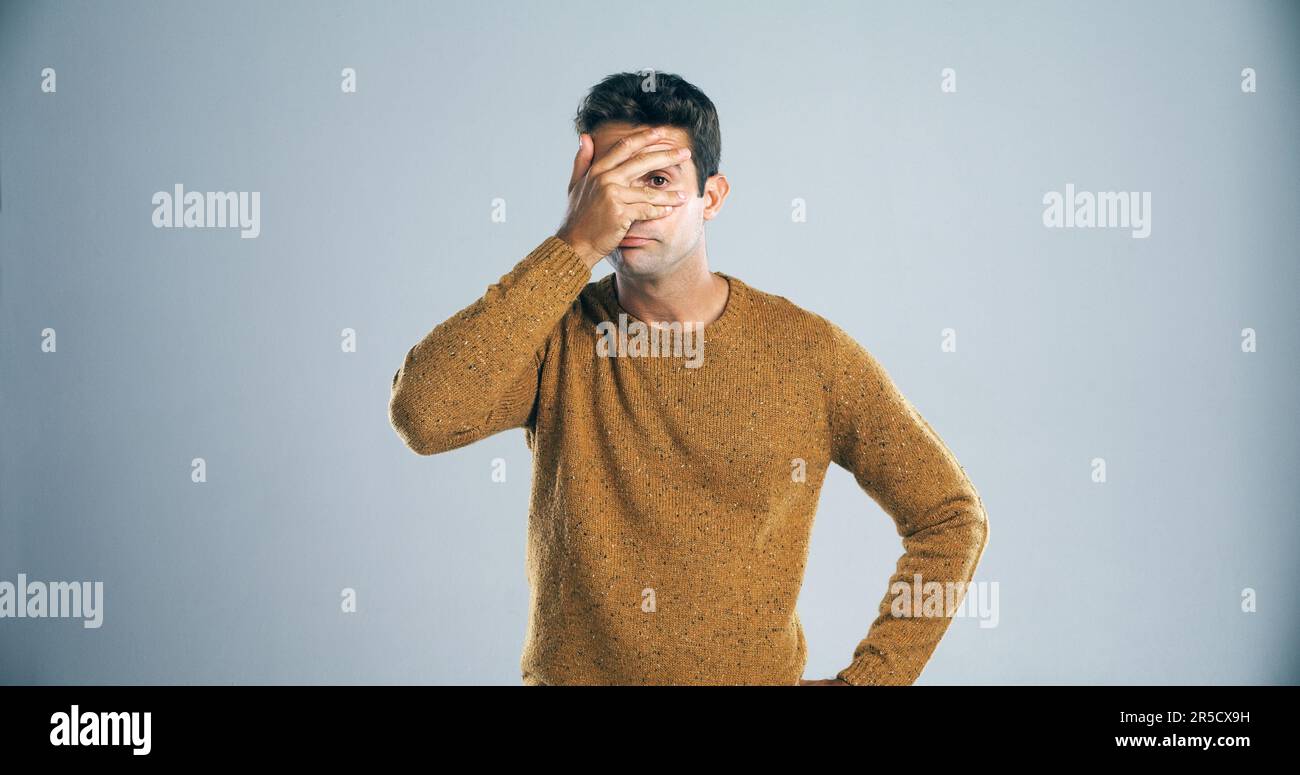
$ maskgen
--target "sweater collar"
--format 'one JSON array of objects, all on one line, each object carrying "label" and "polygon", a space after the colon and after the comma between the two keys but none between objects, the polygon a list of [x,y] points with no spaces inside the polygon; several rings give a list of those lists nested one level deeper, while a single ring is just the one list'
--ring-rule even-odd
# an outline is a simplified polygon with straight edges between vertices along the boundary
[{"label": "sweater collar", "polygon": [[[742,314],[741,310],[747,297],[745,284],[737,278],[724,272],[716,271],[712,273],[727,280],[729,288],[726,304],[720,317],[705,326],[704,333],[706,341],[714,340],[736,328],[738,324],[737,320]],[[622,307],[616,296],[615,273],[610,273],[597,282],[596,288],[601,299],[611,313],[612,317],[617,318],[619,314],[626,314],[629,321],[645,322]]]}]

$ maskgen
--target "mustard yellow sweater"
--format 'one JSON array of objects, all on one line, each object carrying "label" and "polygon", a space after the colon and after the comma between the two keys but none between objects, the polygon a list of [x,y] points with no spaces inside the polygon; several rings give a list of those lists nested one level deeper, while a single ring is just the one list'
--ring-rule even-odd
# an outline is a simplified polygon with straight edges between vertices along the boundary
[{"label": "mustard yellow sweater", "polygon": [[657,357],[604,347],[608,322],[631,331],[636,320],[618,304],[613,273],[591,283],[591,271],[565,241],[551,235],[473,303],[433,329],[409,350],[391,385],[390,421],[407,445],[422,456],[455,449],[504,430],[522,427],[534,460],[525,564],[532,598],[521,664],[524,684],[797,684],[806,665],[806,641],[796,609],[819,492],[830,462],[844,467],[896,524],[904,549],[867,633],[838,677],[853,685],[910,684],[916,680],[951,621],[953,610],[894,616],[892,583],[969,582],[988,538],[987,519],[979,496],[956,459],[869,352],[829,320],[718,271],[731,285],[723,315],[704,329],[701,358],[663,348]]}]

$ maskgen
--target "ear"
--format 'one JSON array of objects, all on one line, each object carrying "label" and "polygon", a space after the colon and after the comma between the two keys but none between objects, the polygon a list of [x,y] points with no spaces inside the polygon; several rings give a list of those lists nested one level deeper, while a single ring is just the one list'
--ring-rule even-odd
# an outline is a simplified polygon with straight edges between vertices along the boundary
[{"label": "ear", "polygon": [[729,192],[729,183],[724,174],[718,173],[709,177],[706,182],[704,197],[706,201],[706,205],[703,211],[703,219],[712,220],[720,211]]}]

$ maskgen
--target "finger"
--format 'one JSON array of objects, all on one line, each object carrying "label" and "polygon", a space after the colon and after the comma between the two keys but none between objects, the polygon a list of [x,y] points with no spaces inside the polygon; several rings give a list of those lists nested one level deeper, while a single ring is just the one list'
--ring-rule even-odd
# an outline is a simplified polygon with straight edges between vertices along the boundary
[{"label": "finger", "polygon": [[678,148],[651,152],[646,152],[633,157],[607,173],[606,177],[624,185],[628,185],[633,181],[638,179],[647,172],[658,170],[666,170],[686,162],[691,154],[688,148]]},{"label": "finger", "polygon": [[626,136],[614,143],[606,153],[590,169],[590,174],[599,175],[616,167],[646,147],[658,142],[666,142],[665,130],[658,127],[651,127]]},{"label": "finger", "polygon": [[646,203],[635,203],[628,206],[625,212],[634,216],[633,220],[638,221],[658,219],[669,215],[674,211],[674,207],[670,205],[669,206]]},{"label": "finger", "polygon": [[581,133],[579,137],[579,147],[575,156],[572,172],[567,191],[571,192],[578,181],[586,175],[591,163],[594,147],[592,142],[586,133]]},{"label": "finger", "polygon": [[683,192],[672,190],[650,188],[646,186],[637,186],[629,187],[621,186],[616,189],[617,199],[625,204],[646,203],[665,205],[679,205],[684,203],[686,198]]}]

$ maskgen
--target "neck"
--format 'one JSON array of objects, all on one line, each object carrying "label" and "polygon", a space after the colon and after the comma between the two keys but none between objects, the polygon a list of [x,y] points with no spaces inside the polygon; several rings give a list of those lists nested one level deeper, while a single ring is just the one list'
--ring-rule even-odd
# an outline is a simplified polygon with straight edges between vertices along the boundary
[{"label": "neck", "polygon": [[667,323],[674,322],[710,324],[722,315],[728,299],[729,285],[726,279],[712,273],[703,257],[690,257],[669,274],[658,276],[636,276],[616,271],[614,286],[616,298],[623,309],[646,323]]}]

